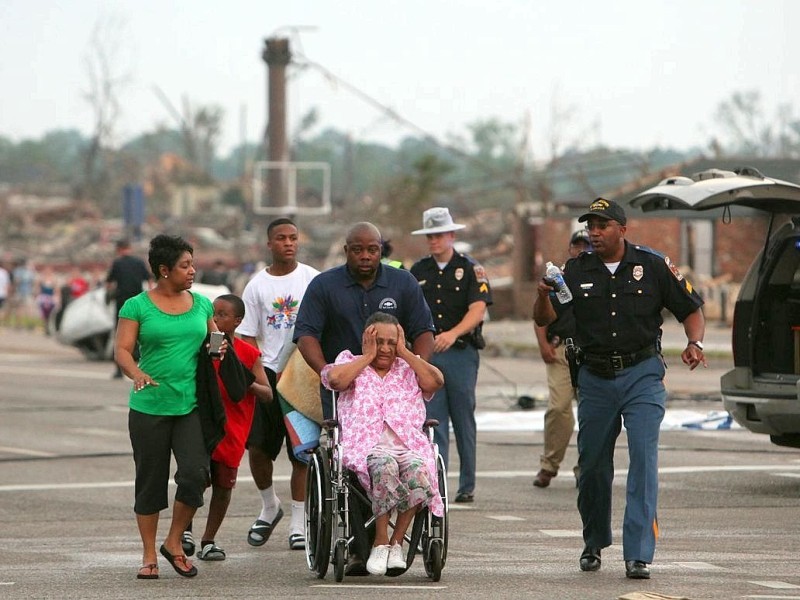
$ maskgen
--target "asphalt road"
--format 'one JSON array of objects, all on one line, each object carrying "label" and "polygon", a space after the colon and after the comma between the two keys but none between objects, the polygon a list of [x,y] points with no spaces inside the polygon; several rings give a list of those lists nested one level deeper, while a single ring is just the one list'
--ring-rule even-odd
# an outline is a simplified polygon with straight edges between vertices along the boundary
[{"label": "asphalt road", "polygon": [[[304,553],[288,550],[286,518],[266,547],[248,547],[244,536],[261,506],[245,463],[228,515],[216,542],[229,553],[226,562],[197,562],[200,575],[191,581],[178,577],[162,559],[159,581],[141,581],[134,579],[140,560],[140,545],[131,506],[133,469],[126,427],[127,382],[111,379],[110,363],[88,363],[76,352],[38,335],[0,329],[0,539],[2,543],[0,598],[234,598],[291,597],[613,599],[636,591],[695,599],[800,598],[800,521],[800,452],[771,446],[767,439],[739,429],[719,431],[667,431],[662,433],[659,517],[661,532],[651,581],[626,581],[619,544],[604,551],[602,571],[591,574],[578,571],[578,557],[582,548],[574,482],[567,468],[577,460],[573,440],[562,472],[545,491],[531,487],[542,443],[541,432],[480,432],[477,501],[467,508],[451,507],[449,556],[440,583],[431,583],[418,559],[403,578],[346,578],[342,584],[314,578],[306,568]],[[513,407],[514,393],[523,390],[543,390],[543,368],[532,358],[484,357],[478,409],[524,414]],[[721,409],[713,387],[727,364],[724,356],[701,374],[676,364],[668,370],[669,389],[694,392],[672,397],[670,408]],[[619,442],[614,513],[615,539],[618,543],[624,504],[626,455],[623,435]],[[276,466],[278,496],[288,502],[288,464],[283,458]]]}]

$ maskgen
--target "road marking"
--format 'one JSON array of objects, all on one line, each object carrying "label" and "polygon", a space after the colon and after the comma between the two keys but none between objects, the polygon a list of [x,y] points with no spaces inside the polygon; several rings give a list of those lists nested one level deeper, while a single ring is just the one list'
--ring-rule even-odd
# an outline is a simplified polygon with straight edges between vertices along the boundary
[{"label": "road marking", "polygon": [[800,585],[791,584],[786,582],[780,581],[748,581],[748,583],[772,589],[800,589]]},{"label": "road marking", "polygon": [[796,478],[800,478],[800,473],[785,473],[775,472],[771,474],[777,476],[781,477]]},{"label": "road marking", "polygon": [[[134,481],[120,481],[116,482],[96,482],[74,483],[27,484],[20,484],[0,485],[0,492],[35,491],[63,490],[74,489],[101,489],[123,487],[134,487]],[[290,481],[290,475],[273,475],[273,481],[286,482]],[[253,482],[252,476],[239,476],[236,483]],[[174,481],[170,481],[169,485],[175,487]]]},{"label": "road marking", "polygon": [[499,521],[524,521],[527,519],[520,517],[509,515],[488,515],[487,518]]},{"label": "road marking", "polygon": [[800,596],[771,595],[747,595],[742,598],[748,598],[760,600],[800,600]]},{"label": "road marking", "polygon": [[29,449],[18,448],[5,446],[0,446],[0,452],[6,452],[14,454],[18,454],[27,456],[48,457],[53,457],[57,456],[57,454]]},{"label": "road marking", "polygon": [[410,585],[404,585],[400,584],[396,585],[388,585],[384,584],[380,585],[374,584],[349,584],[339,583],[337,584],[316,584],[309,586],[313,588],[328,588],[341,589],[345,588],[356,589],[388,589],[401,591],[406,590],[439,590],[448,589],[448,586]]},{"label": "road marking", "polygon": [[716,565],[704,562],[676,562],[675,565],[683,567],[688,569],[695,570],[703,570],[724,571],[728,571],[729,569]]},{"label": "road marking", "polygon": [[[659,474],[687,474],[717,472],[751,472],[756,471],[760,472],[771,471],[796,471],[800,472],[800,465],[721,465],[717,466],[696,466],[674,467],[659,467]],[[478,471],[475,476],[485,478],[504,478],[533,477],[532,471],[511,471],[500,470],[496,471]],[[616,469],[614,475],[619,476],[627,474],[627,469]],[[458,473],[451,473],[448,478],[458,478]]]},{"label": "road marking", "polygon": [[[727,472],[746,472],[759,471],[759,472],[780,470],[783,471],[800,471],[800,465],[722,465],[720,466],[674,467],[667,467],[659,468],[659,474],[676,474],[695,473],[718,472],[722,471]],[[627,469],[622,470],[615,470],[615,474],[626,473]]]},{"label": "road marking", "polygon": [[[544,430],[544,420],[545,410],[533,410],[529,411],[481,411],[476,413],[475,417],[477,432],[540,432]],[[728,431],[732,429],[742,430],[741,426],[731,421],[729,415],[724,411],[716,411],[706,412],[678,409],[667,409],[660,427],[661,431]],[[574,431],[578,430],[577,418]],[[577,414],[575,407],[572,414]]]},{"label": "road marking", "polygon": [[4,374],[33,376],[37,378],[46,377],[87,379],[102,380],[110,380],[110,376],[106,373],[101,373],[67,369],[51,369],[53,368],[44,369],[41,367],[28,367],[0,366],[0,373]]},{"label": "road marking", "polygon": [[[776,469],[783,471],[800,471],[800,465],[787,465],[778,467],[774,465],[720,465],[718,466],[684,467],[667,467],[659,468],[659,474],[688,474],[716,472],[767,472],[771,471],[775,474]],[[126,482],[90,482],[61,484],[57,483],[41,484],[24,484],[0,485],[0,492],[56,490],[67,489],[84,489],[133,486],[133,481]],[[532,477],[532,472],[527,471],[480,471],[476,473],[477,477],[486,479]],[[453,510],[475,510],[473,506],[458,504],[451,502],[449,508]],[[284,482],[290,479],[289,475],[274,475],[272,480]],[[239,476],[237,482],[253,482],[252,476]],[[621,476],[627,474],[627,469],[617,469],[614,476]],[[15,450],[20,453],[27,452],[23,449],[8,449],[9,453]],[[458,473],[451,473],[449,478],[454,479],[458,477]],[[618,480],[617,485],[624,485],[624,481]],[[36,452],[30,449],[29,453]]]},{"label": "road marking", "polygon": [[582,537],[582,532],[578,530],[543,530],[545,529],[539,531],[548,536],[556,538],[567,538]]}]

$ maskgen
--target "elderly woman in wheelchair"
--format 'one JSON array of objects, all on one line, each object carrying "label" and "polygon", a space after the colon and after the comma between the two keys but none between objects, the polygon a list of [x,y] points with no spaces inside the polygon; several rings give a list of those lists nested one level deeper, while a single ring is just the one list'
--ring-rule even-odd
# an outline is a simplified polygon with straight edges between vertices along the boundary
[{"label": "elderly woman in wheelchair", "polygon": [[[416,513],[426,505],[433,515],[441,517],[445,509],[439,491],[434,447],[422,429],[426,415],[425,404],[443,384],[443,375],[438,369],[410,351],[406,346],[404,331],[394,316],[378,312],[367,320],[362,339],[362,355],[354,355],[346,350],[339,354],[334,364],[328,365],[321,372],[322,384],[339,393],[337,410],[341,428],[342,462],[345,467],[355,473],[370,499],[375,517],[375,538],[366,567],[370,573],[380,575],[407,568],[402,547],[405,534]],[[394,528],[390,538],[389,527],[393,510],[397,512]]]}]

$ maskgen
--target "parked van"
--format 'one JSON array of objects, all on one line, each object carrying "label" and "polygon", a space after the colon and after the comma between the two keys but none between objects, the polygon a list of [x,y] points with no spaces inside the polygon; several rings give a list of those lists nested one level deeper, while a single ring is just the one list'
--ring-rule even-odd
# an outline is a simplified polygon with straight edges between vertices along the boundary
[{"label": "parked van", "polygon": [[719,210],[721,217],[735,225],[735,217],[731,217],[731,206],[743,206],[769,213],[770,220],[762,251],[755,257],[742,283],[735,306],[732,333],[734,368],[721,377],[721,394],[725,408],[739,424],[753,432],[769,435],[772,442],[782,446],[800,447],[800,185],[767,177],[752,168],[730,171],[714,169],[686,177],[672,177],[639,194],[630,203],[644,211],[671,210]]}]

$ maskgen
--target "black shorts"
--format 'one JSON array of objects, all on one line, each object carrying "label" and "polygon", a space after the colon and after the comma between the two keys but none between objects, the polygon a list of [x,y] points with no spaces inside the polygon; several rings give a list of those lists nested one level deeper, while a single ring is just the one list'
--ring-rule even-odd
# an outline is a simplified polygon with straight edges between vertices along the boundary
[{"label": "black shorts", "polygon": [[273,392],[273,401],[267,404],[257,400],[250,432],[247,441],[247,448],[255,446],[271,457],[273,461],[277,459],[285,442],[288,457],[292,462],[297,460],[294,456],[278,398],[276,373],[269,368],[263,367]]},{"label": "black shorts", "polygon": [[168,489],[171,458],[173,454],[178,468],[173,478],[177,485],[174,499],[195,508],[203,506],[203,494],[210,480],[209,457],[204,444],[199,414],[197,410],[183,416],[164,416],[145,414],[130,408],[128,418],[129,435],[131,441],[136,472],[134,510],[136,514],[147,515],[156,513],[168,507]]}]

